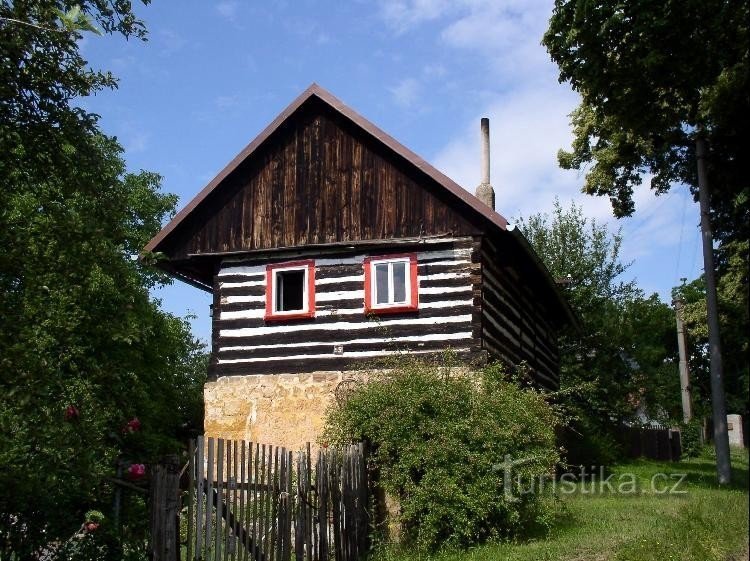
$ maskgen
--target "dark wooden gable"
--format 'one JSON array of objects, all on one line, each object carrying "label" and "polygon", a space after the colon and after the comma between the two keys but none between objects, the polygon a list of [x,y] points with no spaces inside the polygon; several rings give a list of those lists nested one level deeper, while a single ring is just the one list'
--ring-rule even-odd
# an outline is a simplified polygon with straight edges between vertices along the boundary
[{"label": "dark wooden gable", "polygon": [[481,233],[469,219],[470,213],[446,191],[401,156],[368,135],[317,98],[312,97],[266,140],[263,145],[238,166],[201,204],[200,212],[193,212],[163,244],[161,250],[173,259],[184,259],[196,254],[243,251],[342,242],[439,235],[449,233],[456,235],[475,235]]}]

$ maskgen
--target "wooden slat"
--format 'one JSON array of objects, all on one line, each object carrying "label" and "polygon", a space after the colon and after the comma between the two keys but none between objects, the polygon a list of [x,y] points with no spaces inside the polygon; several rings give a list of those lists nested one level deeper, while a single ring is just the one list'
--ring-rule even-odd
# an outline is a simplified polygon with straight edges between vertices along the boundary
[{"label": "wooden slat", "polygon": [[272,515],[271,511],[273,494],[272,484],[273,446],[269,445],[267,454],[266,474],[265,483],[266,487],[265,496],[264,519],[264,545],[263,550],[264,560],[269,560],[272,549],[271,544],[271,529],[270,525],[272,521]]},{"label": "wooden slat", "polygon": [[279,490],[279,468],[278,464],[279,450],[277,446],[274,451],[273,475],[272,479],[273,485],[273,491],[271,497],[272,508],[271,511],[271,532],[270,555],[270,561],[275,561],[277,558],[277,550],[278,546],[277,541],[278,537],[277,532],[278,508]]},{"label": "wooden slat", "polygon": [[223,507],[224,517],[223,548],[223,561],[228,561],[230,552],[230,547],[231,533],[229,519],[231,514],[232,476],[233,471],[232,452],[232,441],[227,439],[225,443],[226,451],[226,459],[225,492],[223,497],[219,497],[224,503]]},{"label": "wooden slat", "polygon": [[257,486],[259,482],[260,445],[256,443],[255,447],[253,487],[252,496],[253,500],[252,513],[252,528],[253,543],[252,547],[253,551],[253,557],[254,561],[259,561],[260,556],[259,551],[259,541],[260,533],[258,523],[258,490]]},{"label": "wooden slat", "polygon": [[222,558],[222,549],[224,537],[224,526],[222,523],[223,509],[224,473],[224,447],[225,443],[224,439],[218,438],[217,445],[216,490],[214,495],[216,499],[215,503],[215,534],[214,557],[215,561],[220,561]]},{"label": "wooden slat", "polygon": [[[246,454],[247,444],[244,440],[240,442],[240,465],[239,476],[240,478],[238,487],[239,499],[239,525],[246,530],[245,514],[245,499],[246,493],[245,486],[247,482],[246,477],[246,470],[247,456]],[[246,561],[247,555],[247,531],[245,531],[241,546],[238,547],[238,552],[237,559],[240,561]]]},{"label": "wooden slat", "polygon": [[294,501],[293,498],[293,478],[294,474],[293,453],[287,450],[286,463],[287,468],[286,489],[287,494],[286,497],[287,503],[286,518],[285,516],[286,540],[284,550],[282,556],[284,561],[291,561],[292,542],[291,537]]},{"label": "wooden slat", "polygon": [[[239,495],[240,472],[239,468],[238,441],[234,440],[232,443],[232,470],[234,481],[234,488],[232,492],[232,513],[234,518],[235,524],[239,524],[239,518],[240,512],[238,507]],[[232,561],[237,561],[237,556],[239,552],[238,545],[238,540],[239,536],[235,526],[230,537],[232,546],[230,551]]]},{"label": "wooden slat", "polygon": [[258,555],[265,561],[265,500],[267,492],[266,489],[266,481],[265,477],[266,473],[266,463],[267,453],[266,446],[264,443],[261,447],[260,468],[260,473],[258,501]]},{"label": "wooden slat", "polygon": [[186,557],[188,561],[192,560],[193,554],[194,505],[195,483],[195,470],[196,466],[195,461],[196,449],[195,442],[191,439],[188,444],[188,468],[187,466],[188,478],[187,509],[187,515],[188,519],[187,530]]},{"label": "wooden slat", "polygon": [[204,558],[202,549],[203,541],[203,534],[205,529],[203,516],[204,516],[203,506],[205,502],[205,451],[205,437],[199,436],[197,439],[197,476],[196,511],[195,525],[196,529],[195,534],[195,559]]},{"label": "wooden slat", "polygon": [[214,476],[215,464],[215,440],[212,438],[208,438],[208,455],[207,476],[206,503],[206,527],[205,550],[204,559],[208,561],[212,558],[210,556],[213,546],[212,538],[213,520],[213,498],[215,491],[215,480]]}]

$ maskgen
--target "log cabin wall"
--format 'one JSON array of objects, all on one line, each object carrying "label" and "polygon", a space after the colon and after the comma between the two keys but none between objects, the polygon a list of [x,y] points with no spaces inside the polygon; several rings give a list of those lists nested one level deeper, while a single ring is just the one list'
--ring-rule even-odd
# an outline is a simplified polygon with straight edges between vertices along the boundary
[{"label": "log cabin wall", "polygon": [[160,249],[174,260],[185,259],[194,254],[266,249],[362,240],[376,240],[450,234],[457,237],[478,235],[482,233],[465,208],[412,164],[360,130],[324,103],[312,98],[287,122],[274,133],[253,156],[241,164],[224,180],[224,184],[206,200],[201,212],[190,215],[183,223],[179,234],[167,238]]},{"label": "log cabin wall", "polygon": [[531,277],[519,266],[517,254],[505,247],[501,249],[489,238],[484,238],[481,249],[482,279],[482,344],[492,358],[513,365],[526,362],[536,383],[545,389],[555,390],[559,388],[559,358],[556,329],[549,320],[552,316],[546,304],[541,300]]},{"label": "log cabin wall", "polygon": [[[424,241],[416,246],[383,247],[321,255],[320,251],[302,249],[291,257],[256,258],[240,257],[224,259],[216,276],[213,322],[212,378],[227,375],[270,374],[348,370],[362,370],[375,365],[375,359],[408,351],[429,356],[439,354],[449,348],[454,349],[464,364],[484,361],[486,355],[481,348],[480,238],[465,237],[456,239]],[[363,260],[368,256],[398,254],[416,251],[418,265],[419,307],[417,311],[376,317],[365,315]],[[284,321],[265,322],[266,265],[300,259],[315,259],[315,318]],[[339,355],[334,348],[340,346],[342,351]]]}]

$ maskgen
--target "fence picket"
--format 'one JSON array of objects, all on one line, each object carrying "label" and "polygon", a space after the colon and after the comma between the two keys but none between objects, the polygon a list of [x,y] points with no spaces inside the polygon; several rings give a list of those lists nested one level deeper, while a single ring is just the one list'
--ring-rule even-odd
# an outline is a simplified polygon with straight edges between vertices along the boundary
[{"label": "fence picket", "polygon": [[208,438],[208,466],[207,464],[208,479],[206,493],[206,527],[205,550],[204,560],[209,561],[211,552],[213,523],[212,519],[214,487],[215,449],[215,442],[213,438]]},{"label": "fence picket", "polygon": [[[195,525],[196,529],[195,534],[195,560],[202,558],[203,517],[204,492],[205,484],[204,480],[205,474],[204,462],[205,454],[205,441],[204,437],[198,437],[197,442],[197,480]],[[190,519],[189,524],[193,521]]]},{"label": "fence picket", "polygon": [[255,450],[255,457],[254,474],[252,490],[253,504],[253,516],[252,527],[253,543],[252,548],[254,561],[258,561],[260,560],[258,545],[259,536],[258,525],[258,492],[259,472],[260,450],[260,445],[256,443]]},{"label": "fence picket", "polygon": [[[245,483],[245,463],[247,460],[245,453],[245,448],[246,442],[243,440],[240,444],[240,480],[237,486],[240,496],[239,504],[240,510],[240,515],[239,520],[240,528],[245,528]],[[240,561],[245,561],[247,549],[247,531],[246,529],[242,539],[241,547],[237,553],[237,559]]]},{"label": "fence picket", "polygon": [[222,515],[223,517],[222,501],[224,477],[223,469],[224,465],[224,439],[219,438],[217,442],[217,467],[216,486],[213,498],[215,505],[215,534],[214,557],[215,561],[221,561],[223,534]]}]

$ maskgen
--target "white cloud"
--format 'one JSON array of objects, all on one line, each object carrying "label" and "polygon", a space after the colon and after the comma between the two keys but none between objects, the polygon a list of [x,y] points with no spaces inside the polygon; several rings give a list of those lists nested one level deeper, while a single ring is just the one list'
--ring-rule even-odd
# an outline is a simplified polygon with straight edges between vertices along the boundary
[{"label": "white cloud", "polygon": [[380,8],[381,16],[391,28],[400,33],[404,32],[414,26],[424,22],[436,19],[442,16],[455,5],[460,4],[460,2],[452,2],[449,0],[384,0],[381,4]]},{"label": "white cloud", "polygon": [[219,15],[231,21],[234,21],[237,15],[240,5],[236,0],[225,0],[217,4],[216,9]]},{"label": "white cloud", "polygon": [[128,154],[133,154],[143,152],[148,148],[150,138],[150,134],[142,130],[128,130],[124,136],[124,148]]},{"label": "white cloud", "polygon": [[418,100],[420,91],[420,84],[415,78],[405,78],[399,82],[396,86],[389,88],[395,102],[400,106],[406,108],[413,106],[416,101]]},{"label": "white cloud", "polygon": [[423,69],[423,75],[428,78],[440,78],[444,77],[447,73],[447,69],[443,64],[437,63],[433,63],[431,64],[427,64]]},{"label": "white cloud", "polygon": [[187,43],[187,39],[175,31],[168,29],[163,29],[159,31],[158,36],[160,44],[160,51],[162,55],[170,55],[181,51]]}]

